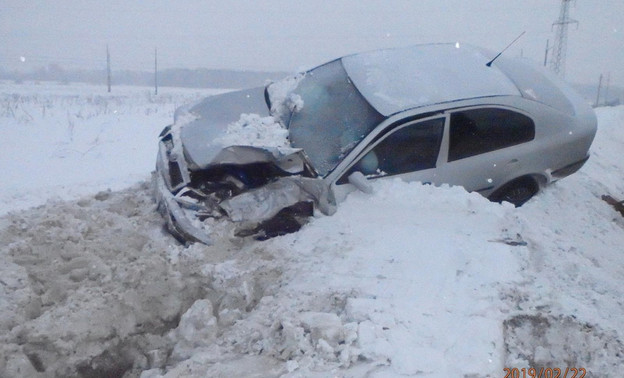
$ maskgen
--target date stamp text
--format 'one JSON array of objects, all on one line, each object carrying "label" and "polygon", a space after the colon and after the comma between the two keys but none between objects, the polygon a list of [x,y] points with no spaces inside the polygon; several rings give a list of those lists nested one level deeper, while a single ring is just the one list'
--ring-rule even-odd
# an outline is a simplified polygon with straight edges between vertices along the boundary
[{"label": "date stamp text", "polygon": [[585,378],[586,373],[586,369],[582,368],[569,367],[565,368],[546,368],[543,367],[539,368],[504,368],[503,370],[505,374],[503,378]]}]

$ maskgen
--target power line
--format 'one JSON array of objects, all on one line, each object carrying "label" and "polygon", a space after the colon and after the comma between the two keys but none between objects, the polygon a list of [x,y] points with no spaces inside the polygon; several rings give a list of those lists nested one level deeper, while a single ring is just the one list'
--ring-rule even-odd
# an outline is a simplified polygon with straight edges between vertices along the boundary
[{"label": "power line", "polygon": [[553,71],[563,78],[565,77],[565,64],[566,58],[568,25],[575,22],[578,26],[578,21],[569,18],[569,6],[572,0],[562,0],[561,5],[559,19],[551,25],[556,28],[556,32],[555,43],[553,49],[553,58],[550,63],[550,66]]}]

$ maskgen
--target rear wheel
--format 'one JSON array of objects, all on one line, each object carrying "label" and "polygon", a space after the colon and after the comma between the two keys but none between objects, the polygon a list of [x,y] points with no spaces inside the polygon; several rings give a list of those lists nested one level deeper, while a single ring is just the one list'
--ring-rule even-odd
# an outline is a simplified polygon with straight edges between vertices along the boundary
[{"label": "rear wheel", "polygon": [[488,198],[494,202],[507,202],[511,203],[517,207],[521,206],[534,196],[539,190],[539,185],[534,179],[528,177],[516,180],[515,180],[503,186]]}]

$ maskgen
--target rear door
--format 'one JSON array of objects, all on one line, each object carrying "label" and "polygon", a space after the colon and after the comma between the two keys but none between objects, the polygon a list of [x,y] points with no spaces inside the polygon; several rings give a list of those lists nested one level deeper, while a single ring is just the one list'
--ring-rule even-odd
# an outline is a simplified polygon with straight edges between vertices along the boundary
[{"label": "rear door", "polygon": [[524,169],[527,148],[525,144],[533,140],[535,136],[535,124],[529,116],[514,109],[492,106],[476,107],[449,111],[449,124],[446,131],[445,142],[441,155],[445,155],[445,163],[440,163],[437,172],[439,181],[453,185],[460,185],[471,191],[476,191],[488,194],[493,189],[505,183],[510,177],[514,177],[514,172],[520,172]]}]

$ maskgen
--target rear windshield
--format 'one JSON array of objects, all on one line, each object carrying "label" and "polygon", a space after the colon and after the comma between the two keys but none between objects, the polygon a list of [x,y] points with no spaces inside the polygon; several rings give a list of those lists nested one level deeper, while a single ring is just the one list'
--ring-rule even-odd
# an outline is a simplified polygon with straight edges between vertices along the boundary
[{"label": "rear windshield", "polygon": [[509,77],[519,89],[523,97],[542,103],[570,115],[575,115],[574,106],[567,98],[559,86],[564,85],[559,79],[545,72],[539,67],[535,67],[528,62],[500,57],[494,64]]}]

